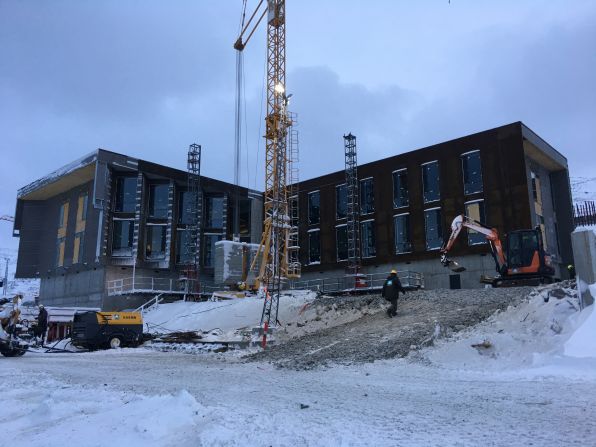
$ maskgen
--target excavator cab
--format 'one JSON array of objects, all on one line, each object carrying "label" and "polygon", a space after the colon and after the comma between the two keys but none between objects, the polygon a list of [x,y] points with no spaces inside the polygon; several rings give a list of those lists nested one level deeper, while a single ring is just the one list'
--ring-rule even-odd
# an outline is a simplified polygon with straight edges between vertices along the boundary
[{"label": "excavator cab", "polygon": [[554,270],[550,262],[550,256],[544,252],[541,229],[537,228],[532,230],[519,230],[510,232],[507,236],[507,261],[506,272],[501,272],[508,275],[539,274],[547,276],[554,274]]}]

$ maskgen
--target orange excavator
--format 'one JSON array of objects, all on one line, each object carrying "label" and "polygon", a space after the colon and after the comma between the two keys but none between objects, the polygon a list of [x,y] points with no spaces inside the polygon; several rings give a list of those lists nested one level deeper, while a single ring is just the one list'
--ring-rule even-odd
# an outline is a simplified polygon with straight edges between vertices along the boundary
[{"label": "orange excavator", "polygon": [[540,228],[511,231],[506,236],[506,249],[502,244],[498,231],[464,215],[457,215],[451,225],[451,233],[449,238],[440,249],[441,257],[441,263],[455,272],[462,272],[466,269],[453,260],[448,258],[448,254],[461,231],[464,227],[484,235],[490,247],[496,265],[497,277],[492,277],[481,276],[481,282],[490,284],[494,287],[510,286],[533,285],[552,282],[555,271],[552,265],[551,256],[545,252]]}]

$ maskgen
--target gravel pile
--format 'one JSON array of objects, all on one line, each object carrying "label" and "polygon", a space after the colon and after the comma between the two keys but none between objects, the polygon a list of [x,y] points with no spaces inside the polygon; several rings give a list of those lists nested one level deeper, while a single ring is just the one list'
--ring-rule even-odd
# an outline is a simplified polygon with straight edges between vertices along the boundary
[{"label": "gravel pile", "polygon": [[291,327],[286,327],[280,331],[277,344],[244,358],[248,361],[268,361],[281,368],[301,369],[311,369],[336,363],[343,364],[359,363],[405,356],[412,351],[431,345],[436,338],[448,336],[484,320],[498,310],[504,310],[511,305],[517,305],[529,295],[533,288],[522,287],[517,288],[413,291],[399,298],[397,317],[389,318],[385,312],[389,303],[377,295],[337,297],[320,296],[303,313],[303,319]]}]

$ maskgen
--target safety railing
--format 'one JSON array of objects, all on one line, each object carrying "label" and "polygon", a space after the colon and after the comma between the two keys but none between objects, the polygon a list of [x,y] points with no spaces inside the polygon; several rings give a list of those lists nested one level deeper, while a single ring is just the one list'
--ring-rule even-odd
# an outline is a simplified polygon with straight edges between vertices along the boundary
[{"label": "safety railing", "polygon": [[107,292],[109,296],[139,293],[155,293],[181,295],[189,294],[189,290],[196,290],[189,286],[189,282],[194,280],[137,276],[110,280],[107,283]]},{"label": "safety railing", "polygon": [[[384,273],[347,275],[342,277],[331,277],[300,281],[290,281],[290,289],[305,289],[319,291],[323,293],[349,292],[358,291],[368,291],[381,289],[389,273]],[[422,273],[410,271],[398,271],[398,276],[403,287],[417,289],[424,288],[424,277]]]}]

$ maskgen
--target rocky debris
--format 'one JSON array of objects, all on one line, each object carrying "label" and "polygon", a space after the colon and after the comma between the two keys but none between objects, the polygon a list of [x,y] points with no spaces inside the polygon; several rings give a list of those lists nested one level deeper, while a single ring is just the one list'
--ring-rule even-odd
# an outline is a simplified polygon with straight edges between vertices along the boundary
[{"label": "rocky debris", "polygon": [[398,317],[388,318],[384,311],[389,304],[378,295],[319,297],[306,308],[295,325],[283,327],[278,331],[278,344],[245,357],[245,361],[268,361],[281,368],[310,369],[335,363],[346,364],[359,363],[405,356],[411,352],[432,345],[436,339],[446,337],[484,320],[496,312],[504,310],[521,302],[532,289],[527,287],[515,288],[500,288],[447,290],[443,289],[409,292],[398,301]]}]

